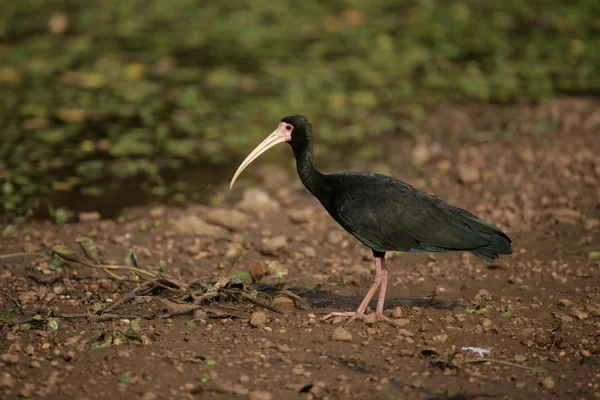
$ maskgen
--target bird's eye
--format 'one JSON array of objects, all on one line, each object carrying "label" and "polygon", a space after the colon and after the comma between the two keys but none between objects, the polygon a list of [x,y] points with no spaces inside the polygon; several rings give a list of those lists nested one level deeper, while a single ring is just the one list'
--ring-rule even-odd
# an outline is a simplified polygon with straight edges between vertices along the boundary
[{"label": "bird's eye", "polygon": [[292,129],[292,126],[291,125],[287,125],[286,128],[288,131]]}]

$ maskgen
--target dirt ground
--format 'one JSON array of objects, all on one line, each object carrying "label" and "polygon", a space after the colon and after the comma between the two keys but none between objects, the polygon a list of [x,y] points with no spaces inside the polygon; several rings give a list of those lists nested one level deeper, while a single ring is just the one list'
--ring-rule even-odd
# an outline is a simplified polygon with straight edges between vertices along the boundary
[{"label": "dirt ground", "polygon": [[[338,226],[300,184],[293,170],[256,162],[249,168],[264,178],[251,189],[243,179],[231,194],[223,184],[224,203],[219,206],[189,205],[186,209],[158,207],[125,210],[116,220],[94,220],[64,225],[37,222],[12,226],[0,240],[0,254],[23,252],[42,254],[0,258],[0,398],[157,399],[215,398],[286,399],[467,399],[504,398],[600,399],[600,232],[600,104],[592,100],[562,99],[538,106],[502,108],[493,106],[445,107],[430,117],[422,135],[386,138],[386,154],[368,165],[351,165],[354,170],[384,171],[469,210],[502,228],[513,240],[514,254],[489,265],[468,254],[387,253],[390,276],[386,307],[395,324],[358,321],[345,327],[340,321],[320,322],[318,318],[333,310],[353,310],[368,288],[374,266],[370,252]],[[102,265],[123,264],[129,252],[135,250],[137,265],[163,271],[181,282],[198,284],[196,295],[165,285],[138,292],[102,315],[92,315],[135,290],[137,283],[116,280],[101,269],[50,260],[51,247],[62,243],[84,258],[75,240],[80,234],[91,238],[98,245]],[[238,277],[215,289],[216,278],[229,275]],[[242,287],[250,269],[259,282]],[[214,290],[217,295],[205,301],[196,297]],[[115,270],[116,274],[134,280],[134,273]]]}]

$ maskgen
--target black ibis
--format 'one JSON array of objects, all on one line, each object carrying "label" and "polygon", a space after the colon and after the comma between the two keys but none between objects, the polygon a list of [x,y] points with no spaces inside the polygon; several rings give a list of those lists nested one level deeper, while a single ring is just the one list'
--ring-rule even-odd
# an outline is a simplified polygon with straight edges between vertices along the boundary
[{"label": "black ibis", "polygon": [[322,320],[335,316],[351,316],[349,322],[364,316],[365,311],[376,290],[380,287],[379,297],[375,313],[378,319],[389,321],[383,314],[388,275],[385,259],[386,251],[421,251],[434,252],[467,251],[488,262],[495,260],[499,254],[512,254],[511,239],[497,227],[464,210],[391,177],[377,174],[352,172],[323,174],[314,166],[312,128],[307,118],[297,115],[283,118],[274,132],[255,148],[241,164],[232,179],[230,189],[241,172],[254,160],[276,144],[286,142],[291,145],[296,161],[298,174],[303,184],[320,202],[334,220],[371,250],[375,259],[376,273],[373,283],[356,312],[336,312],[326,315]]}]

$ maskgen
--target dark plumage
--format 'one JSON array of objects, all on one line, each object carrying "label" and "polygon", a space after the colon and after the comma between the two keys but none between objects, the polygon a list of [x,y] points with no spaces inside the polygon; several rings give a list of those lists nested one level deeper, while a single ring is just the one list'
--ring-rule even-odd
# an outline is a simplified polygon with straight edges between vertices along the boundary
[{"label": "dark plumage", "polygon": [[[383,282],[376,313],[383,319],[383,300],[387,279],[387,273],[384,256],[387,251],[428,251],[433,252],[468,251],[488,262],[495,260],[499,255],[512,253],[511,240],[500,229],[468,212],[445,202],[392,177],[376,174],[349,172],[329,174],[321,174],[314,165],[311,125],[305,117],[297,115],[283,118],[278,129],[258,147],[259,151],[250,155],[235,175],[232,184],[243,168],[264,151],[276,143],[286,141],[291,145],[297,164],[298,173],[305,187],[317,198],[332,217],[347,231],[372,250],[377,262],[376,282],[353,317],[361,316],[380,282]],[[330,315],[339,315],[347,313],[333,313]]]}]

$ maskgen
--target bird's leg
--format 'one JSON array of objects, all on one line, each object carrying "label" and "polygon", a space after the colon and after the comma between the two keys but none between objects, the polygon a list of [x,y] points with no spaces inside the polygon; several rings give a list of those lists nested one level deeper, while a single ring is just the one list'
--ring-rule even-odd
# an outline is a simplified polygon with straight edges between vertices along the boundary
[{"label": "bird's leg", "polygon": [[381,278],[380,290],[376,310],[376,314],[378,318],[385,321],[390,322],[389,318],[385,317],[383,314],[388,278],[388,271],[386,266],[385,257],[377,257],[375,260],[380,262]]},{"label": "bird's leg", "polygon": [[[333,312],[321,318],[321,322],[335,316],[341,316],[345,317],[349,316],[353,317],[346,323],[350,323],[363,316],[369,303],[374,295],[377,289],[383,281],[387,287],[387,270],[384,258],[382,257],[375,257],[376,267],[376,274],[372,285],[358,308],[356,312]],[[376,313],[379,319],[389,321],[389,319],[382,314],[385,295],[385,290],[380,293]]]}]

